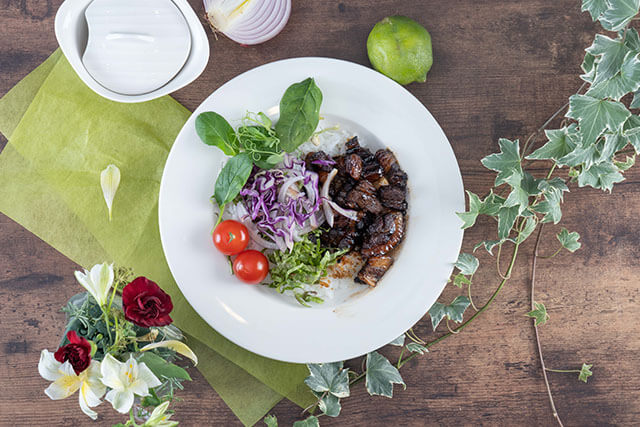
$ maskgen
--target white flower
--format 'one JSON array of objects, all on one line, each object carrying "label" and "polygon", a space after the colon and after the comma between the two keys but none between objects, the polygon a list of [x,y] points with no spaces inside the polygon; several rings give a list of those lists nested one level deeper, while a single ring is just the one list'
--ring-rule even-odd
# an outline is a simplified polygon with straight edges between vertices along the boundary
[{"label": "white flower", "polygon": [[102,307],[106,305],[108,298],[114,279],[114,272],[112,264],[102,263],[93,266],[90,271],[84,270],[84,272],[76,271],[75,276],[78,281],[93,297],[98,303]]},{"label": "white flower", "polygon": [[120,171],[118,167],[112,164],[110,164],[102,171],[100,176],[101,186],[103,193],[104,198],[108,208],[108,212],[109,222],[112,218],[112,207],[114,198],[119,185],[121,176]]},{"label": "white flower", "polygon": [[97,413],[90,408],[101,404],[100,398],[104,395],[106,388],[100,380],[100,362],[92,360],[88,368],[79,374],[76,374],[71,364],[67,361],[61,363],[54,359],[54,354],[46,350],[42,350],[38,368],[40,375],[47,380],[54,382],[45,390],[45,394],[53,400],[57,400],[66,398],[79,390],[79,403],[83,412],[94,420],[97,418]]},{"label": "white flower", "polygon": [[119,361],[109,354],[103,360],[101,366],[102,380],[103,384],[112,389],[106,395],[105,399],[111,403],[114,409],[121,413],[128,413],[134,402],[134,394],[140,396],[145,396],[149,395],[149,388],[157,387],[162,384],[161,382],[144,363],[138,363],[132,356],[124,363]]},{"label": "white flower", "polygon": [[148,420],[143,424],[143,427],[174,427],[180,424],[176,421],[168,421],[172,414],[165,414],[170,402],[166,401],[154,409]]}]

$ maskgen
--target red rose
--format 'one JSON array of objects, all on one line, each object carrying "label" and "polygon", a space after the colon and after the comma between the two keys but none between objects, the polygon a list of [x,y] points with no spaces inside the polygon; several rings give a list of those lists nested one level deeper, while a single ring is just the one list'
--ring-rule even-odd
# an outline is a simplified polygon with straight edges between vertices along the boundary
[{"label": "red rose", "polygon": [[60,348],[54,353],[54,357],[58,362],[63,363],[69,361],[77,375],[86,369],[90,365],[91,359],[91,345],[88,340],[82,337],[79,337],[75,331],[69,331],[67,334],[67,338],[70,343]]},{"label": "red rose", "polygon": [[163,326],[170,324],[172,320],[169,314],[172,310],[173,306],[170,296],[166,293],[155,283],[144,277],[139,277],[124,287],[122,297],[125,318],[137,325],[142,327]]}]

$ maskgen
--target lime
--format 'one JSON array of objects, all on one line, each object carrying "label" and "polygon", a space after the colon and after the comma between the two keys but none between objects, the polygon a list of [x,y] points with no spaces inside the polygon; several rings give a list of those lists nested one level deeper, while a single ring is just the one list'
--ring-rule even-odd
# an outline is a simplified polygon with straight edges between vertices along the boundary
[{"label": "lime", "polygon": [[415,81],[424,82],[433,62],[431,39],[429,32],[421,25],[415,21],[405,16],[391,16],[383,19],[374,26],[367,39],[367,49],[369,60],[375,69],[399,83],[404,85]]}]

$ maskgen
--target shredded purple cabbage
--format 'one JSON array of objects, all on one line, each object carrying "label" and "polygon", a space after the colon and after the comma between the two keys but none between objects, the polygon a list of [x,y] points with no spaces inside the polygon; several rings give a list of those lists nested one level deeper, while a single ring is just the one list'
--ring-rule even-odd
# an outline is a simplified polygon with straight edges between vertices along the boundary
[{"label": "shredded purple cabbage", "polygon": [[303,161],[293,156],[285,154],[282,167],[269,170],[262,170],[255,168],[240,193],[247,215],[260,234],[268,241],[273,242],[282,250],[293,247],[293,242],[299,240],[300,236],[318,227],[323,220],[320,210],[322,201],[318,184],[318,177],[317,173],[307,170]]}]

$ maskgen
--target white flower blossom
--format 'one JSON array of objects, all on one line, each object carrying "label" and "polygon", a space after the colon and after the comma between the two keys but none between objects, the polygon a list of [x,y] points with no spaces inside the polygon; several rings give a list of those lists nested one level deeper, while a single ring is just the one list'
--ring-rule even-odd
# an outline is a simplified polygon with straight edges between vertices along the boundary
[{"label": "white flower blossom", "polygon": [[93,266],[90,271],[84,270],[84,272],[76,271],[75,276],[77,280],[93,297],[98,303],[102,307],[106,305],[108,298],[114,279],[114,272],[112,264],[102,263]]},{"label": "white flower blossom", "polygon": [[176,421],[170,421],[171,414],[165,414],[170,402],[166,401],[154,409],[149,418],[143,425],[143,427],[174,427],[180,424]]},{"label": "white flower blossom", "polygon": [[114,409],[121,413],[128,413],[134,402],[134,394],[140,396],[145,396],[149,395],[149,388],[157,387],[163,383],[159,380],[144,363],[138,363],[132,356],[124,363],[119,361],[108,353],[101,363],[102,383],[111,389],[106,395],[105,399],[111,403]]},{"label": "white flower blossom", "polygon": [[88,368],[79,374],[76,374],[71,364],[67,361],[60,363],[55,359],[54,354],[46,350],[42,350],[38,368],[40,375],[45,379],[53,382],[45,390],[45,394],[53,400],[57,400],[67,398],[77,391],[79,391],[79,403],[83,412],[94,420],[97,418],[97,413],[91,409],[101,403],[100,399],[104,394],[106,389],[100,379],[100,362],[92,360]]}]

